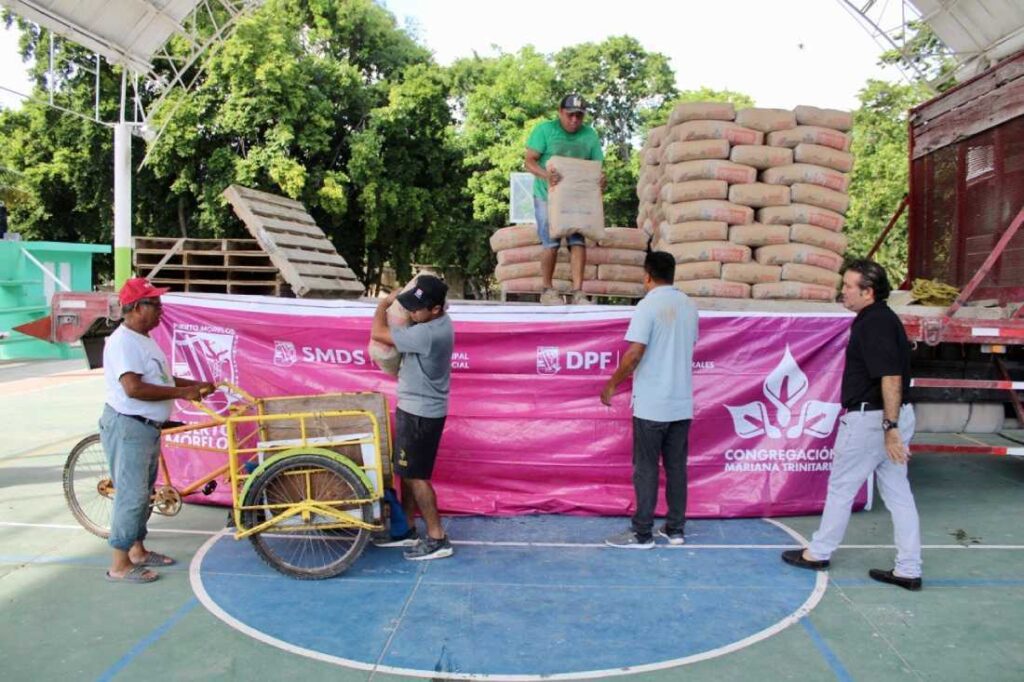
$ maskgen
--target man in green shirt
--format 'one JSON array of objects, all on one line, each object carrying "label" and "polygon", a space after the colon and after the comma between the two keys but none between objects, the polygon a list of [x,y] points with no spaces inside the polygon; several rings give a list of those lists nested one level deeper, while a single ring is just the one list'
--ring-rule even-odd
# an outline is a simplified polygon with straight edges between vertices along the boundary
[{"label": "man in green shirt", "polygon": [[[558,304],[562,302],[561,295],[554,289],[552,281],[560,240],[550,238],[548,220],[548,189],[555,186],[562,178],[555,167],[547,167],[548,160],[554,155],[588,160],[603,161],[603,153],[600,140],[594,128],[584,122],[586,104],[579,94],[569,94],[561,100],[557,118],[540,123],[531,132],[526,143],[525,167],[535,178],[533,192],[535,215],[539,236],[544,249],[541,261],[544,291],[541,296],[541,304]],[[572,304],[585,304],[589,301],[582,290],[584,269],[586,262],[585,241],[581,234],[571,234],[566,239],[570,252],[573,291]],[[602,173],[601,190],[605,188],[605,178]]]}]

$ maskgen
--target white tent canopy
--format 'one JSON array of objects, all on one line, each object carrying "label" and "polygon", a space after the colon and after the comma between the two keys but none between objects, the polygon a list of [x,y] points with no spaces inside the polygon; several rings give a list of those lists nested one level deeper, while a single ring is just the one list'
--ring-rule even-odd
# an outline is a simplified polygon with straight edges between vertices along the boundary
[{"label": "white tent canopy", "polygon": [[1019,0],[909,0],[920,13],[922,21],[928,24],[941,41],[954,52],[961,64],[958,76],[961,80],[977,73],[1004,58],[1024,48],[1024,3]]}]

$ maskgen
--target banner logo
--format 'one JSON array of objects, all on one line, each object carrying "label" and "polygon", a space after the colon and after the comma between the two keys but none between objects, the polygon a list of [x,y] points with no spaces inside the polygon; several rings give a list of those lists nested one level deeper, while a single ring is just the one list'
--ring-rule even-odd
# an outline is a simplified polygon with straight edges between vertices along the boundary
[{"label": "banner logo", "polygon": [[275,341],[273,364],[279,367],[290,367],[297,363],[297,352],[294,343],[287,341]]},{"label": "banner logo", "polygon": [[561,370],[559,355],[559,347],[537,347],[537,359],[536,370],[538,374],[545,375],[555,375]]},{"label": "banner logo", "polygon": [[[234,329],[190,324],[176,324],[173,329],[172,346],[172,374],[178,377],[215,384],[224,381],[237,385],[238,379],[235,360],[236,334]],[[204,405],[223,415],[236,397],[220,389],[204,399]],[[209,417],[186,401],[180,401],[179,406],[185,414]]]}]

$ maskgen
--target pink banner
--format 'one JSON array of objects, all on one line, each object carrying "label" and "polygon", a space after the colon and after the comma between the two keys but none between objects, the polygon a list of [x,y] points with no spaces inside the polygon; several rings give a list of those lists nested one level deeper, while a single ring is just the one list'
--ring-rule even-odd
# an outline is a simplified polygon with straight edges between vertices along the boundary
[{"label": "pink banner", "polygon": [[[596,306],[561,307],[455,304],[449,310],[455,325],[451,404],[434,478],[441,507],[445,512],[493,515],[548,513],[623,515],[632,514],[630,383],[622,384],[611,409],[599,403],[600,390],[626,348],[623,338],[631,313],[630,307]],[[843,313],[785,314],[702,312],[694,366],[696,412],[690,436],[688,517],[776,516],[815,513],[822,509],[840,411],[839,393],[850,315]],[[373,308],[370,303],[178,294],[166,296],[163,323],[153,335],[168,354],[175,375],[213,381],[228,380],[259,397],[346,391],[380,391],[394,411],[396,380],[374,367],[366,350]],[[191,442],[217,445],[224,435],[212,429],[177,437],[178,447],[167,448],[177,481],[195,480],[224,457],[187,449]],[[226,484],[208,498],[194,496],[190,501],[230,502]],[[178,403],[178,419],[200,421],[186,403]]]}]

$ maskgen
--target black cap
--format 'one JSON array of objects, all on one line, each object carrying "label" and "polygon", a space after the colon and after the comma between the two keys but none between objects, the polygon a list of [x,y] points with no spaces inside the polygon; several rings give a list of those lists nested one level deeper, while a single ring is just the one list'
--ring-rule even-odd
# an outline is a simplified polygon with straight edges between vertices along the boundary
[{"label": "black cap", "polygon": [[398,302],[406,309],[411,312],[444,304],[448,288],[444,282],[433,275],[422,274],[417,277],[413,286],[397,297]]},{"label": "black cap", "polygon": [[560,109],[563,109],[570,113],[582,112],[586,112],[586,104],[583,98],[577,94],[569,94],[562,99],[560,105]]}]

